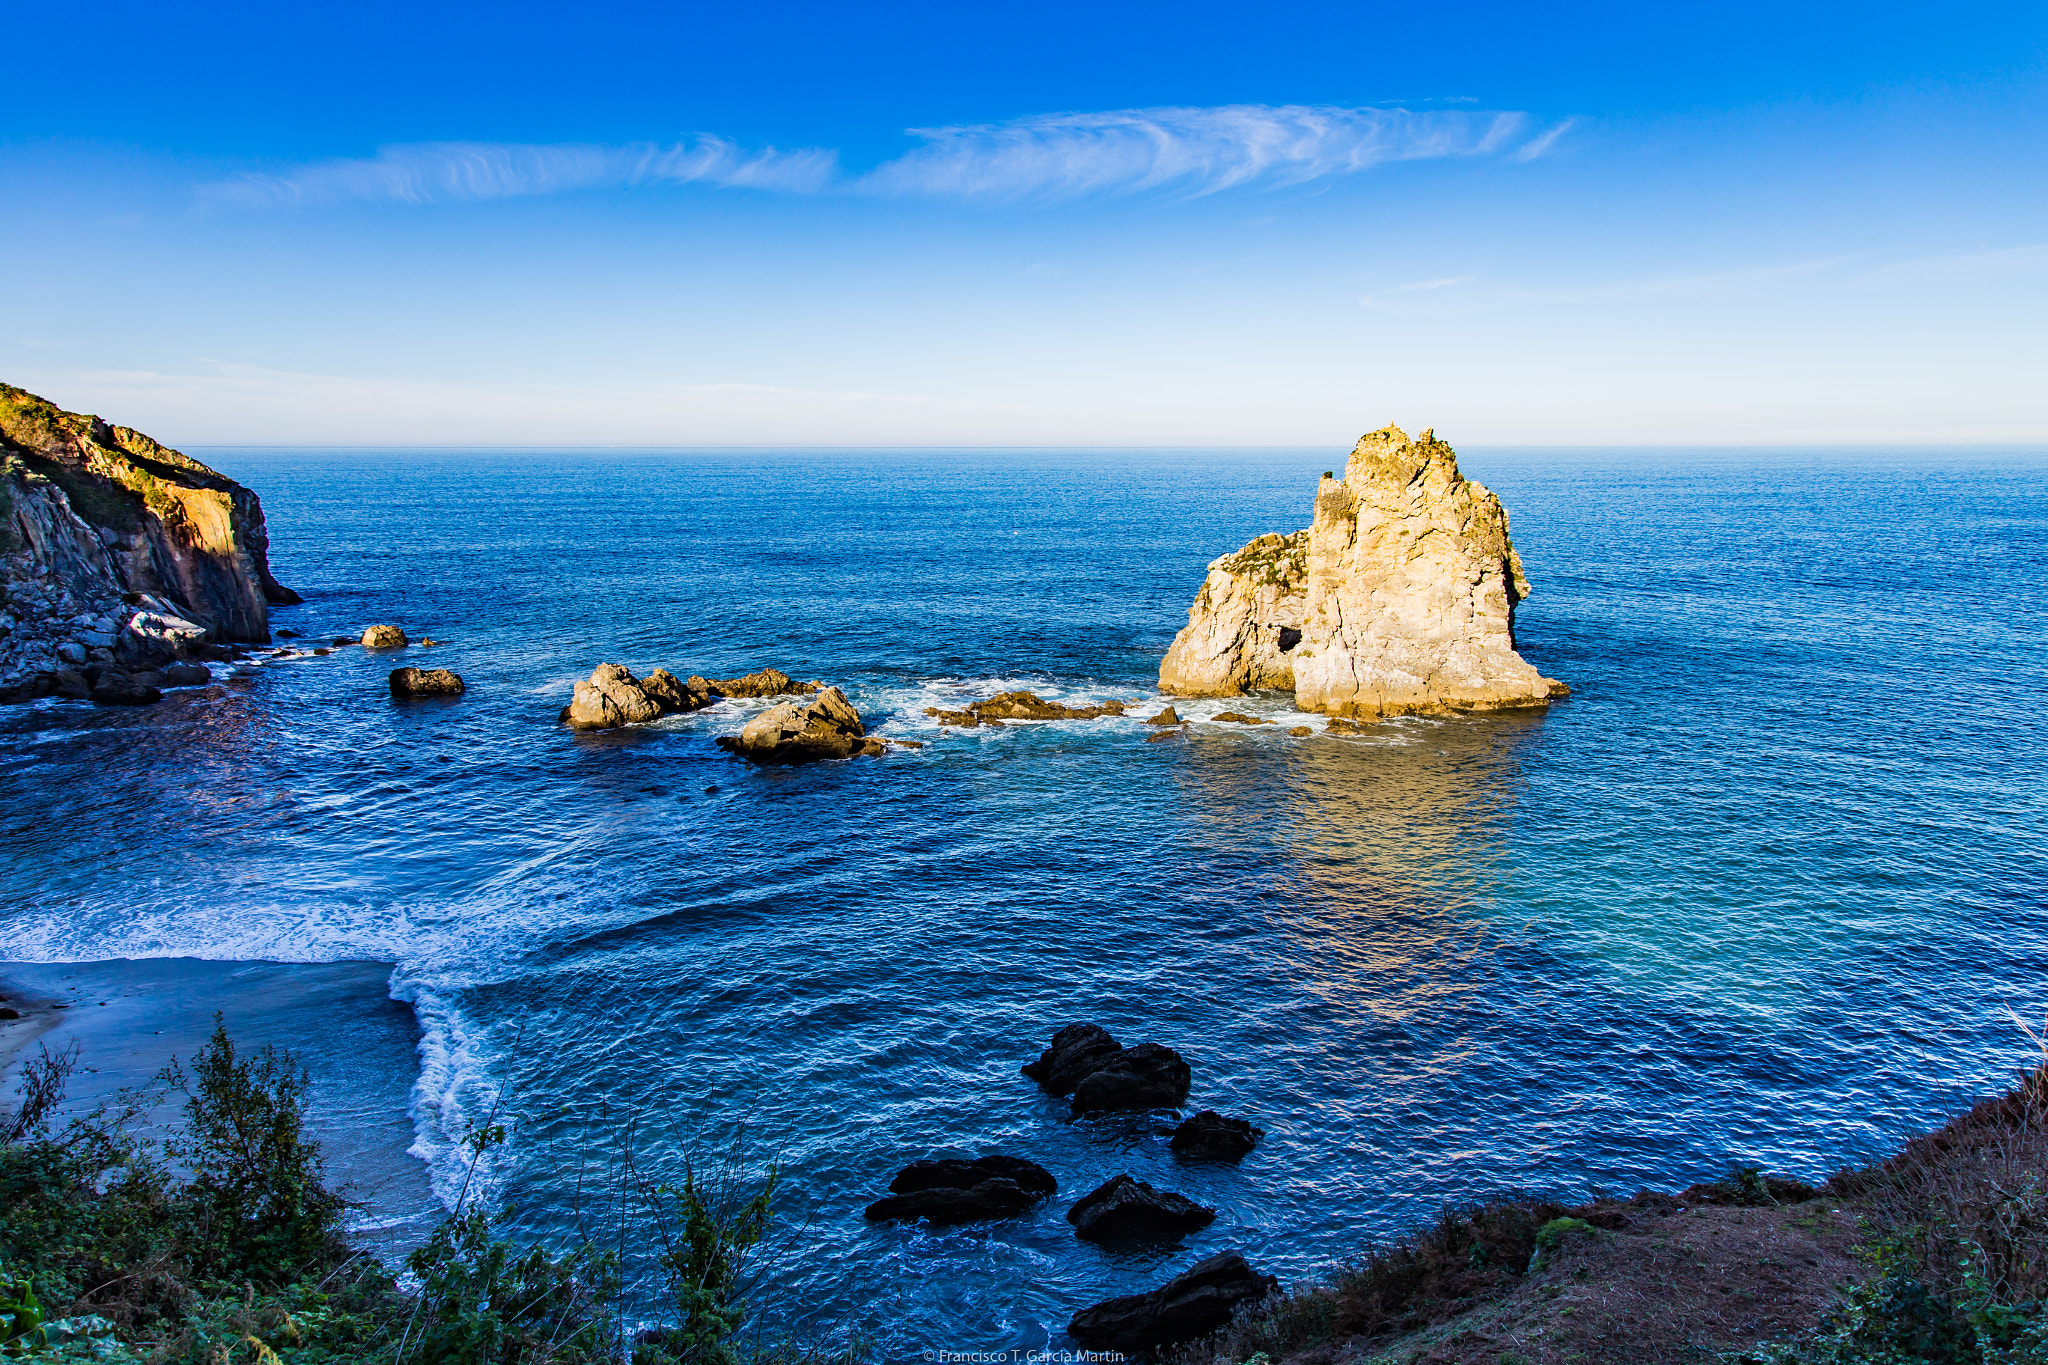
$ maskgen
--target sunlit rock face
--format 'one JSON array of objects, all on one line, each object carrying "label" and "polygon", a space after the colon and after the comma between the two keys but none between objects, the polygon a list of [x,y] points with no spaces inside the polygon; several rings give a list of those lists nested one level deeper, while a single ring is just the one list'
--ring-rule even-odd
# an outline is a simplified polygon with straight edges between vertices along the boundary
[{"label": "sunlit rock face", "polygon": [[1494,493],[1460,475],[1453,450],[1429,431],[1414,439],[1392,425],[1360,438],[1340,479],[1326,474],[1317,491],[1313,523],[1306,533],[1265,537],[1214,563],[1181,632],[1161,665],[1161,689],[1185,695],[1234,695],[1261,687],[1292,687],[1301,710],[1364,716],[1541,706],[1566,689],[1541,675],[1515,652],[1512,615],[1530,589],[1510,539],[1507,515]]},{"label": "sunlit rock face", "polygon": [[217,641],[268,642],[268,607],[301,600],[269,574],[267,529],[257,494],[204,465],[129,428],[109,425],[96,416],[68,412],[18,388],[0,384],[0,561],[6,605],[17,620],[26,612],[116,612],[123,595],[158,597]]},{"label": "sunlit rock face", "polygon": [[1214,561],[1189,613],[1189,623],[1177,636],[1160,667],[1160,689],[1170,694],[1194,696],[1231,696],[1258,689],[1295,687],[1291,653],[1299,643],[1305,614],[1310,532],[1304,530],[1288,535],[1268,534]]}]

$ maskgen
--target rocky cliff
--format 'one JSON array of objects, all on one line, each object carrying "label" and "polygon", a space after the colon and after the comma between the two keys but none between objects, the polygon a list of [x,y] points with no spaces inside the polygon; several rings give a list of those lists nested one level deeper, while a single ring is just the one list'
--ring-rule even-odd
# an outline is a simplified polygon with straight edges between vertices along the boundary
[{"label": "rocky cliff", "polygon": [[267,560],[268,538],[257,495],[202,464],[131,429],[108,425],[96,416],[67,412],[23,390],[0,384],[0,685],[94,661],[148,662],[169,659],[198,644],[269,641],[268,606],[301,600],[271,576]]},{"label": "rocky cliff", "polygon": [[1160,667],[1161,689],[1179,695],[1238,695],[1251,690],[1295,687],[1292,654],[1302,637],[1300,628],[1305,616],[1310,532],[1304,530],[1288,535],[1270,534],[1259,537],[1241,550],[1212,561],[1189,616],[1189,625],[1178,635]]},{"label": "rocky cliff", "polygon": [[1161,690],[1184,695],[1236,695],[1259,687],[1291,687],[1301,709],[1348,717],[1538,706],[1567,690],[1526,663],[1514,649],[1514,609],[1531,591],[1509,536],[1508,517],[1494,493],[1460,475],[1453,449],[1426,430],[1417,439],[1392,426],[1360,438],[1340,480],[1327,473],[1318,488],[1312,526],[1291,536],[1267,535],[1215,562],[1161,668]]}]

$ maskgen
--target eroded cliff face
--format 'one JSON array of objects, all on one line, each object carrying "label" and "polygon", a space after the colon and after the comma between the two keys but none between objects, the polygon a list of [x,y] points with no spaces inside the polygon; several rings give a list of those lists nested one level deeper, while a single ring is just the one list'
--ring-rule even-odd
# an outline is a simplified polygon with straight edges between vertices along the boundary
[{"label": "eroded cliff face", "polygon": [[[1360,438],[1340,480],[1326,474],[1317,491],[1313,524],[1305,534],[1299,599],[1289,579],[1269,605],[1258,602],[1249,577],[1228,566],[1278,537],[1267,537],[1215,562],[1184,628],[1161,666],[1161,688],[1185,695],[1233,695],[1259,686],[1292,686],[1300,709],[1349,717],[1539,706],[1566,690],[1520,659],[1513,637],[1514,606],[1531,591],[1509,536],[1508,517],[1494,493],[1460,475],[1453,450],[1429,431],[1414,439],[1392,426]],[[1279,633],[1248,629],[1262,609],[1276,621],[1298,599],[1299,642],[1281,654]]]},{"label": "eroded cliff face", "polygon": [[1210,563],[1207,576],[1190,610],[1188,626],[1179,633],[1160,667],[1160,688],[1170,694],[1196,696],[1239,695],[1251,690],[1295,687],[1291,654],[1300,642],[1307,606],[1309,531],[1267,535]]},{"label": "eroded cliff face", "polygon": [[260,502],[252,491],[138,432],[59,408],[20,389],[0,384],[0,621],[0,678],[79,665],[92,657],[112,658],[117,645],[146,656],[202,637],[214,643],[269,641],[268,606],[301,600],[271,576],[267,560],[268,538]]}]

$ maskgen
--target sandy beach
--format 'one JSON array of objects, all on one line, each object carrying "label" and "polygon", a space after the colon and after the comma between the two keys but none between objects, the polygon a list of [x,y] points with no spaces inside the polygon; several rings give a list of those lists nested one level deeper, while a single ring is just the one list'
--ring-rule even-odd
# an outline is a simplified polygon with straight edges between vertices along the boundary
[{"label": "sandy beach", "polygon": [[363,962],[312,964],[146,959],[64,964],[0,963],[0,1005],[21,1017],[0,1020],[0,1089],[11,1101],[20,1062],[41,1046],[55,1052],[77,1043],[80,1058],[67,1090],[66,1113],[84,1112],[121,1091],[145,1085],[174,1059],[187,1062],[211,1034],[217,1011],[240,1048],[278,1045],[296,1053],[312,1076],[312,1130],[324,1147],[333,1184],[360,1206],[354,1221],[358,1243],[385,1255],[409,1249],[438,1215],[422,1164],[406,1152],[414,1137],[407,1104],[417,1072],[417,1026],[410,1006],[388,998],[389,964]]}]

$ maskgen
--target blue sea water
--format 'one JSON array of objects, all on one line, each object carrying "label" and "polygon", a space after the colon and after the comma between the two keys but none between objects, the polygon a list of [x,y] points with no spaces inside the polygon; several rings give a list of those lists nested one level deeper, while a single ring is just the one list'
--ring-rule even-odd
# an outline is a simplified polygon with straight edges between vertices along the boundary
[{"label": "blue sea water", "polygon": [[[322,638],[387,620],[444,642],[404,660],[459,670],[471,689],[460,701],[393,703],[381,659],[354,649],[267,663],[253,677],[137,712],[46,703],[0,712],[0,956],[57,961],[147,956],[386,961],[425,1030],[412,1105],[417,1152],[448,1199],[466,1177],[459,1136],[494,1112],[518,1122],[475,1179],[527,1229],[563,1235],[590,1211],[626,1116],[651,1159],[749,1125],[748,1151],[779,1156],[784,1235],[763,1298],[789,1326],[866,1330],[887,1354],[1056,1343],[1071,1312],[1229,1247],[1292,1280],[1452,1201],[1501,1190],[1672,1187],[1744,1162],[1816,1178],[2004,1083],[2048,1004],[2048,453],[2028,450],[1466,451],[1464,469],[1502,494],[1535,591],[1518,619],[1524,655],[1575,692],[1545,715],[1396,721],[1351,738],[1198,724],[1187,742],[1148,744],[1136,718],[940,735],[922,710],[1020,686],[1069,701],[1146,698],[1207,561],[1260,533],[1305,526],[1316,478],[1339,451],[194,451],[263,494],[278,576],[307,597],[272,623]],[[767,664],[841,684],[881,734],[929,740],[926,750],[784,771],[749,769],[713,746],[760,703],[577,736],[553,723],[573,681],[602,660],[724,677]],[[1268,1136],[1241,1168],[1177,1166],[1155,1120],[1072,1120],[1016,1071],[1071,1020],[1178,1047],[1195,1067],[1193,1104],[1254,1117]],[[1034,1158],[1060,1177],[1061,1194],[1030,1218],[945,1232],[865,1224],[859,1211],[910,1158],[1000,1150]],[[1062,1215],[1071,1199],[1122,1170],[1218,1207],[1219,1220],[1176,1251],[1111,1257],[1076,1240]],[[1290,721],[1278,694],[1245,708]],[[1200,718],[1234,703],[1175,703]]]}]

